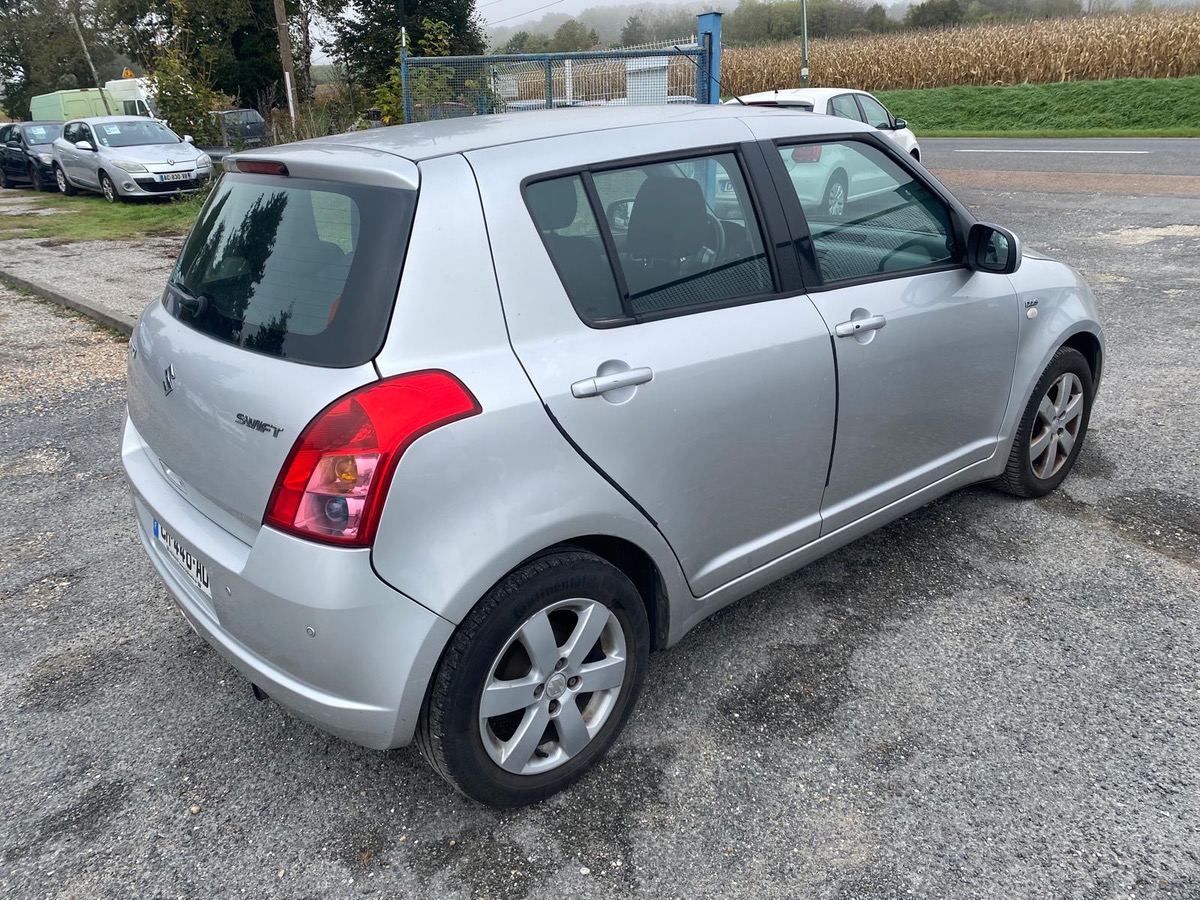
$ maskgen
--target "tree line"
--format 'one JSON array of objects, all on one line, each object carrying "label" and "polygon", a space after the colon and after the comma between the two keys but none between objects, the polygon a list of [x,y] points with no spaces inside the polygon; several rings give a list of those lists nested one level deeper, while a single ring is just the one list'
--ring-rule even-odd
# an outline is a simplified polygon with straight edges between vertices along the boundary
[{"label": "tree line", "polygon": [[[1031,20],[1111,13],[1126,4],[1132,11],[1145,12],[1155,7],[1153,0],[925,0],[921,2],[868,3],[864,0],[807,0],[808,35],[815,38],[848,36],[981,23],[1022,22]],[[648,6],[591,7],[574,18],[552,13],[533,23],[492,29],[491,45],[496,52],[513,53],[571,51],[636,45],[678,39],[694,33],[696,13],[703,7],[687,4],[674,7]],[[733,8],[724,10],[722,29],[723,42],[731,46],[746,46],[791,40],[803,34],[804,18],[801,0],[738,0]]]},{"label": "tree line", "polygon": [[[242,107],[267,108],[286,104],[274,0],[0,0],[0,93],[3,108],[11,117],[28,117],[30,97],[56,90],[96,86],[71,19],[76,18],[100,81],[119,77],[127,67],[139,74],[169,72],[220,102]],[[364,96],[386,82],[396,59],[401,26],[405,26],[411,48],[419,46],[431,25],[450,54],[482,54],[487,41],[473,0],[406,0],[402,6],[394,0],[285,0],[285,10],[295,69],[295,88],[301,102],[313,97],[312,60],[318,45],[337,62],[346,79]]]}]

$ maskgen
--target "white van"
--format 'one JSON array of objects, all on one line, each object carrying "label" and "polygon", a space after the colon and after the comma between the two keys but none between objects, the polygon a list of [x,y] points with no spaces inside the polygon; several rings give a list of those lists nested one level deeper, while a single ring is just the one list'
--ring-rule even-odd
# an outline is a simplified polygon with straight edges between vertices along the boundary
[{"label": "white van", "polygon": [[134,77],[110,80],[103,86],[109,95],[116,100],[117,105],[112,114],[139,116],[150,118],[157,118],[157,112],[154,100],[155,93],[151,81],[146,78]]}]

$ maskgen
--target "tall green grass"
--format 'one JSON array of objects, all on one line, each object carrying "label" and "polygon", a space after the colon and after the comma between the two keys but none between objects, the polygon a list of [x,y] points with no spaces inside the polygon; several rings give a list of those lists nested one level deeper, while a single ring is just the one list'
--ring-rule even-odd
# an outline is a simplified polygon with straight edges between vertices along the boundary
[{"label": "tall green grass", "polygon": [[1200,136],[1200,76],[1171,79],[1128,79],[989,87],[968,86],[879,92],[878,96],[896,116],[906,118],[918,136],[963,136],[986,135],[1009,136]]}]

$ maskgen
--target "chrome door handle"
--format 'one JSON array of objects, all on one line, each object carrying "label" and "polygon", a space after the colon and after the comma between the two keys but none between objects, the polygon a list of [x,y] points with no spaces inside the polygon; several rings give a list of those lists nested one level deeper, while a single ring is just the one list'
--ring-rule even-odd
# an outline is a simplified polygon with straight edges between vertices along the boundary
[{"label": "chrome door handle", "polygon": [[653,371],[647,367],[640,367],[606,375],[600,375],[575,382],[571,386],[572,395],[576,398],[586,398],[600,395],[617,389],[634,386],[646,383],[653,379]]},{"label": "chrome door handle", "polygon": [[886,325],[886,318],[881,314],[860,319],[847,321],[836,325],[835,334],[839,337],[851,337],[858,334],[881,329]]}]

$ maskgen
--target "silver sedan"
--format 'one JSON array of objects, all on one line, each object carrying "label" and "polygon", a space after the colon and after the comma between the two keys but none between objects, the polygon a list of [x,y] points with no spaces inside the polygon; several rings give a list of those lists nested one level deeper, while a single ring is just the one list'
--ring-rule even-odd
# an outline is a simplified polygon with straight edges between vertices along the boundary
[{"label": "silver sedan", "polygon": [[111,203],[129,197],[144,197],[180,194],[196,191],[213,176],[213,166],[209,156],[193,145],[190,136],[179,137],[163,123],[139,117],[112,116],[87,118],[66,122],[62,135],[52,145],[54,175],[59,191],[71,196],[81,189],[100,193]]}]

